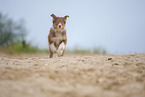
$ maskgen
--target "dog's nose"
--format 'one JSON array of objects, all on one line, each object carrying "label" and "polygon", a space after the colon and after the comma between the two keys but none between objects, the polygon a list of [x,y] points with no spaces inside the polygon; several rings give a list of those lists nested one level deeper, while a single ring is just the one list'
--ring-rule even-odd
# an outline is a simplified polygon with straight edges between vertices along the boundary
[{"label": "dog's nose", "polygon": [[59,25],[59,28],[61,28],[61,25]]}]

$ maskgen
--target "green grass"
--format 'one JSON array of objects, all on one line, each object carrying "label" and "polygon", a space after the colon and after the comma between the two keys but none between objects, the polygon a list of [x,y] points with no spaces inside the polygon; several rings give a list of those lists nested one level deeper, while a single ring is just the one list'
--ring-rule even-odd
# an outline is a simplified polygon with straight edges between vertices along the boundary
[{"label": "green grass", "polygon": [[34,46],[33,46],[29,43],[27,44],[20,41],[16,41],[18,42],[12,44],[7,47],[1,47],[0,50],[1,52],[5,52],[9,54],[18,53],[48,53],[48,49],[39,49],[38,47]]},{"label": "green grass", "polygon": [[74,50],[67,49],[66,52],[71,53],[79,53],[84,54],[88,53],[99,54],[107,54],[107,52],[104,48],[100,47],[96,47],[92,49],[72,49]]},{"label": "green grass", "polygon": [[[39,49],[38,47],[34,46],[31,45],[31,43],[27,43],[24,41],[18,41],[12,44],[7,47],[0,47],[0,51],[3,52],[5,52],[10,54],[19,53],[48,53],[49,52],[48,48],[44,49]],[[69,49],[66,50],[67,53],[77,53],[84,54],[88,53],[101,54],[106,54],[107,53],[105,49],[101,47],[95,47],[92,49],[78,49],[76,48],[71,50]]]}]

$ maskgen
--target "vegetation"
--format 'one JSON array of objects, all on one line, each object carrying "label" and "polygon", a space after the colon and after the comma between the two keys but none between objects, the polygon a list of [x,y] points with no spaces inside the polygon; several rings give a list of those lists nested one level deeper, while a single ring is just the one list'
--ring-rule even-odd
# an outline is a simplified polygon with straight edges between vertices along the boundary
[{"label": "vegetation", "polygon": [[24,24],[25,24],[24,20],[22,20],[22,19],[16,22],[17,21],[14,21],[6,15],[3,15],[1,12],[0,15],[0,50],[1,52],[14,53],[28,53],[33,52],[31,53],[38,52],[47,52],[49,51],[45,49],[41,50],[36,47],[37,46],[32,46],[31,43],[27,43],[25,39],[27,32],[27,31]]},{"label": "vegetation", "polygon": [[5,52],[9,54],[18,53],[47,53],[48,51],[48,49],[40,49],[37,47],[30,44],[32,43],[25,43],[24,39],[23,41],[18,41],[12,44],[7,47],[1,47],[0,50],[1,52]]},{"label": "vegetation", "polygon": [[24,24],[24,20],[21,19],[20,21],[16,22],[14,21],[6,15],[3,15],[1,12],[0,15],[0,47],[7,47],[11,44],[17,42],[19,40],[24,40],[24,38],[26,34],[26,32],[27,32],[25,27]]},{"label": "vegetation", "polygon": [[83,54],[87,53],[100,54],[107,54],[107,52],[104,48],[100,47],[95,47],[92,49],[80,49],[76,48],[72,50],[67,49],[66,52],[71,53],[79,53]]},{"label": "vegetation", "polygon": [[107,52],[104,48],[100,47],[94,47],[93,49],[93,53],[98,54],[106,54]]}]

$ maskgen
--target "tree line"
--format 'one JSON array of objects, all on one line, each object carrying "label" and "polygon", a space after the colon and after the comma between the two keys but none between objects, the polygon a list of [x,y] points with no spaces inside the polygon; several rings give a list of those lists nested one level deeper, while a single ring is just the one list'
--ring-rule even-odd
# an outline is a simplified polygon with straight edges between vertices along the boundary
[{"label": "tree line", "polygon": [[5,15],[1,13],[0,14],[0,47],[7,47],[12,44],[18,41],[19,40],[23,41],[24,42],[25,42],[24,38],[25,38],[27,31],[25,27],[25,21],[22,19],[18,21],[15,21],[11,18],[7,16],[9,15]]}]

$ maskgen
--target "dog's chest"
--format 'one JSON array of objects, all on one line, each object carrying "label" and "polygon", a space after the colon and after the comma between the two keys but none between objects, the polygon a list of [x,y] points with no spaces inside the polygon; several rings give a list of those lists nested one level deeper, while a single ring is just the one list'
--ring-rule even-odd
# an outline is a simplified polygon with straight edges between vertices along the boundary
[{"label": "dog's chest", "polygon": [[60,31],[56,31],[55,34],[56,37],[62,36],[62,32]]}]

